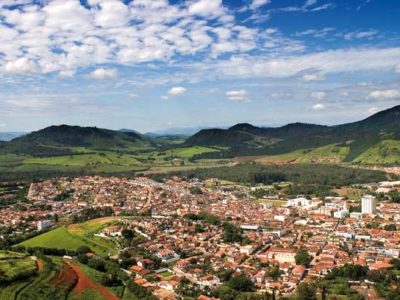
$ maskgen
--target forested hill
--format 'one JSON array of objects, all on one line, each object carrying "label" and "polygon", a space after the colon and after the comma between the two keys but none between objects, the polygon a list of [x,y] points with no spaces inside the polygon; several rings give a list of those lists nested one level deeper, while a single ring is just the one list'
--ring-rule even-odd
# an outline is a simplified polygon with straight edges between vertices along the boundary
[{"label": "forested hill", "polygon": [[91,149],[100,149],[125,150],[150,147],[151,143],[150,139],[135,132],[126,132],[116,131],[94,127],[83,127],[75,126],[61,125],[59,126],[51,126],[41,130],[16,138],[9,142],[0,144],[0,151],[12,153],[21,153],[39,155],[44,155],[70,152],[70,148],[77,147],[83,147]]},{"label": "forested hill", "polygon": [[300,150],[306,150],[315,149],[329,145],[346,148],[346,153],[341,159],[345,161],[355,161],[363,155],[375,156],[376,160],[389,157],[391,161],[396,161],[396,156],[400,164],[400,105],[375,114],[366,119],[357,122],[334,126],[326,126],[302,123],[295,123],[276,128],[257,127],[250,124],[238,124],[228,129],[206,129],[195,134],[186,141],[186,145],[191,146],[195,145],[204,146],[217,146],[229,148],[225,153],[206,154],[208,157],[217,155],[230,157],[252,155],[278,155]]}]

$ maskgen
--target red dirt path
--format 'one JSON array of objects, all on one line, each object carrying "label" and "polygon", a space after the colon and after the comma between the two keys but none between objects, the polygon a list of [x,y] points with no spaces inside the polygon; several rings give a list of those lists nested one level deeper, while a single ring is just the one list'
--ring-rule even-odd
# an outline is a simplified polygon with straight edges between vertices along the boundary
[{"label": "red dirt path", "polygon": [[39,272],[43,270],[43,264],[42,260],[38,259],[37,262],[37,268]]},{"label": "red dirt path", "polygon": [[103,286],[99,284],[94,282],[88,277],[85,274],[80,268],[80,267],[69,260],[65,260],[67,264],[69,264],[73,269],[74,270],[78,277],[78,281],[74,288],[71,292],[78,294],[82,293],[85,289],[93,289],[97,291],[104,297],[109,300],[118,300],[120,299],[109,291]]}]

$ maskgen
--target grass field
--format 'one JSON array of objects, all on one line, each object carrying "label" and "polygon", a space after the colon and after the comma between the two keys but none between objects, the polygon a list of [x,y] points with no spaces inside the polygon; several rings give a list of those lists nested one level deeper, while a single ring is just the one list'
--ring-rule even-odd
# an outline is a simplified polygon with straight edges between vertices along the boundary
[{"label": "grass field", "polygon": [[78,295],[76,294],[71,293],[68,297],[67,299],[70,300],[107,300],[106,298],[102,296],[99,292],[93,289],[88,289]]},{"label": "grass field", "polygon": [[385,140],[372,147],[366,151],[356,158],[353,162],[355,163],[368,164],[389,165],[400,164],[400,141],[390,140]]},{"label": "grass field", "polygon": [[349,147],[335,144],[331,144],[323,147],[312,149],[304,149],[278,155],[269,155],[250,157],[246,157],[238,158],[239,161],[254,160],[258,162],[267,164],[274,163],[340,163],[346,156],[349,152]]},{"label": "grass field", "polygon": [[75,250],[81,246],[88,246],[96,253],[100,255],[105,256],[110,253],[115,254],[117,250],[115,243],[100,237],[95,237],[94,234],[117,219],[109,217],[111,218],[104,218],[92,220],[81,224],[72,224],[67,227],[63,226],[50,231],[23,242],[20,244],[26,247],[36,247],[53,248],[71,250]]}]

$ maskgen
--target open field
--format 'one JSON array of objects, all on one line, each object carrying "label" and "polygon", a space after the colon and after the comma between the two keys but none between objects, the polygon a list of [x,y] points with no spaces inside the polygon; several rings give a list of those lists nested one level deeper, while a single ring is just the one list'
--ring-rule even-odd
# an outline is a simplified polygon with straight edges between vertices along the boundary
[{"label": "open field", "polygon": [[75,147],[69,148],[73,153],[69,155],[64,155],[40,157],[19,154],[0,154],[0,172],[17,176],[18,174],[44,176],[52,174],[96,174],[102,173],[106,174],[131,173],[148,170],[167,171],[173,170],[190,165],[190,167],[215,166],[216,164],[214,160],[201,161],[191,162],[190,159],[195,155],[204,153],[221,151],[220,149],[207,147],[195,146],[191,147],[181,147],[160,151],[151,150],[135,154],[132,154],[135,149],[124,149],[125,152],[107,150],[103,151],[85,148],[86,147]]},{"label": "open field", "polygon": [[112,242],[103,238],[94,236],[95,233],[107,226],[117,219],[110,217],[108,218],[104,218],[93,220],[80,224],[74,224],[67,226],[60,227],[21,243],[24,247],[36,247],[53,248],[71,250],[75,250],[81,246],[88,246],[96,253],[103,256],[109,253],[116,253],[116,245]]},{"label": "open field", "polygon": [[241,157],[237,157],[236,160],[241,162],[244,161],[256,161],[265,164],[278,163],[276,164],[295,163],[340,163],[346,156],[349,152],[349,147],[335,144],[329,145],[313,149],[302,149],[287,153],[276,155],[247,156]]},{"label": "open field", "polygon": [[258,199],[257,198],[256,203],[270,203],[275,206],[281,206],[286,204],[288,202],[285,200],[267,199]]}]

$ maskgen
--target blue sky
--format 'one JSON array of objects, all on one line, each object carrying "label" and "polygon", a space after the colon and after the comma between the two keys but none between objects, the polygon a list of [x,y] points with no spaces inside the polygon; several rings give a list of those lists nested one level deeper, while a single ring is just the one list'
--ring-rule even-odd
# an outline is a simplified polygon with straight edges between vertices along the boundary
[{"label": "blue sky", "polygon": [[393,0],[190,0],[84,0],[0,0],[0,131],[30,131],[56,124],[95,126],[114,129],[131,128],[144,132],[174,128],[227,126],[240,122],[248,122],[256,125],[275,126],[297,121],[325,124],[335,124],[362,119],[380,110],[400,104],[400,2]]}]

